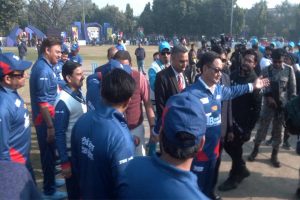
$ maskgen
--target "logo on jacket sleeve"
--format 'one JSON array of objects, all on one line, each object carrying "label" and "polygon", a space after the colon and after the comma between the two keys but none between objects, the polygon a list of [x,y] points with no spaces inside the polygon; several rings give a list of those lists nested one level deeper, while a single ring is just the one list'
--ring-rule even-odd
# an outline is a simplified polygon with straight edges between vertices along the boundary
[{"label": "logo on jacket sleeve", "polygon": [[93,156],[94,147],[95,147],[92,142],[89,138],[84,137],[82,138],[81,139],[81,153],[86,155],[90,160],[94,160],[94,154]]},{"label": "logo on jacket sleeve", "polygon": [[16,99],[15,103],[16,107],[18,107],[19,108],[21,104],[21,103],[20,99]]},{"label": "logo on jacket sleeve", "polygon": [[30,121],[29,116],[26,112],[24,115],[24,125],[25,129],[29,127],[30,125]]}]

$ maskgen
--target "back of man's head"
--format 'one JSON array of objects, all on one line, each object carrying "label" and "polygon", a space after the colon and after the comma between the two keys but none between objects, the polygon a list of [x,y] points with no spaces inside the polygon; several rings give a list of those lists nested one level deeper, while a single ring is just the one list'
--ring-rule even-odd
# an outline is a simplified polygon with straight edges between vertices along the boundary
[{"label": "back of man's head", "polygon": [[135,82],[133,78],[125,71],[121,69],[113,69],[113,70],[107,73],[103,78],[101,88],[101,95],[104,100],[109,104],[116,105],[121,104],[129,100],[133,94],[135,89]]},{"label": "back of man's head", "polygon": [[[131,65],[131,57],[129,52],[125,50],[121,50],[117,51],[115,55],[114,54],[113,59],[117,60],[123,64],[124,64],[122,61],[127,60],[129,61],[129,65]],[[128,63],[124,63],[126,64]]]},{"label": "back of man's head", "polygon": [[204,110],[203,105],[198,98],[187,92],[185,92],[172,96],[168,101],[164,110],[162,120],[161,145],[163,152],[178,160],[186,160],[195,156],[201,146],[203,136],[206,130],[206,116]]},{"label": "back of man's head", "polygon": [[107,51],[107,56],[108,60],[112,59],[117,52],[119,50],[117,48],[113,46],[114,47],[110,47]]}]

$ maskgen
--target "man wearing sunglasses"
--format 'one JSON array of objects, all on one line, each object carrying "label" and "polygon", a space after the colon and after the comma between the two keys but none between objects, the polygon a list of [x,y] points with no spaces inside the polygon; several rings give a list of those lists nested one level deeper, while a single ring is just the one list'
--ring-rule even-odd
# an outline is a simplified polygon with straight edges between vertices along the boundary
[{"label": "man wearing sunglasses", "polygon": [[31,138],[31,134],[29,114],[28,110],[25,105],[24,101],[17,91],[20,88],[24,87],[27,75],[25,71],[30,68],[32,63],[28,61],[24,61],[20,59],[12,53],[5,53],[0,55],[0,134],[0,160],[6,160],[18,163],[25,165],[28,160],[29,156]]},{"label": "man wearing sunglasses", "polygon": [[22,60],[20,59],[12,53],[0,54],[0,160],[6,160],[25,165],[26,165],[34,181],[35,179],[32,167],[29,159],[31,138],[31,133],[29,113],[24,101],[17,91],[20,88],[24,87],[27,76],[26,70],[31,67],[31,62]]},{"label": "man wearing sunglasses", "polygon": [[282,132],[283,126],[282,124],[284,115],[283,114],[283,109],[286,104],[292,97],[296,96],[296,83],[295,74],[293,68],[283,62],[285,53],[283,49],[275,49],[272,54],[272,60],[273,64],[266,68],[262,72],[262,76],[270,78],[270,86],[265,89],[264,94],[262,110],[259,125],[255,138],[254,143],[254,147],[252,152],[248,158],[249,161],[254,161],[259,151],[259,147],[261,143],[265,138],[271,121],[273,121],[272,134],[272,146],[273,148],[271,158],[271,163],[274,167],[278,168],[280,167],[280,163],[278,159],[278,155],[279,147],[282,141]]},{"label": "man wearing sunglasses", "polygon": [[[154,94],[155,89],[155,85],[156,77],[157,73],[166,68],[169,67],[170,63],[171,48],[168,42],[166,41],[164,41],[159,44],[159,55],[158,53],[159,59],[155,60],[154,61],[151,65],[148,71],[149,80],[150,88],[150,97],[155,113],[156,111],[156,107],[155,92]],[[149,144],[149,155],[153,155],[155,153],[156,147],[156,142],[152,141],[153,137],[151,137]]]},{"label": "man wearing sunglasses", "polygon": [[160,43],[159,48],[159,59],[154,61],[151,65],[148,71],[149,80],[150,84],[150,97],[153,105],[155,108],[155,97],[154,93],[155,87],[156,74],[162,70],[166,68],[170,65],[170,60],[171,48],[168,42],[164,41],[165,42]]},{"label": "man wearing sunglasses", "polygon": [[213,189],[213,183],[215,175],[215,170],[216,162],[219,156],[219,146],[221,134],[221,102],[224,100],[229,100],[244,94],[251,92],[255,89],[260,89],[267,86],[269,83],[268,79],[257,78],[253,83],[228,87],[219,84],[222,75],[223,63],[218,54],[213,52],[207,52],[202,57],[200,61],[200,66],[202,70],[201,76],[197,79],[195,83],[186,89],[186,91],[196,96],[203,104],[207,119],[207,129],[205,135],[205,144],[202,151],[198,151],[197,155],[194,159],[191,169],[198,177],[198,185],[205,195],[212,199],[220,199],[215,197]]}]

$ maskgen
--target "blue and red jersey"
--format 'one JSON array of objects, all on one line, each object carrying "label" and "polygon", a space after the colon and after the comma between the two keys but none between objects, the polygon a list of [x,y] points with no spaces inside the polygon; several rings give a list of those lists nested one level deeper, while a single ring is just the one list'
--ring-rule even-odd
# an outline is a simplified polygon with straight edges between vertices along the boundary
[{"label": "blue and red jersey", "polygon": [[31,139],[31,134],[29,114],[25,104],[23,100],[16,91],[0,86],[0,160],[7,160],[23,164],[25,164],[29,156],[30,147]]},{"label": "blue and red jersey", "polygon": [[189,92],[196,96],[203,104],[207,119],[207,127],[205,135],[205,142],[204,146],[202,150],[198,152],[196,160],[201,161],[208,161],[213,159],[217,159],[219,155],[219,145],[221,133],[221,100],[229,100],[246,93],[251,92],[253,88],[252,84],[238,85],[230,87],[226,87],[222,85],[218,84],[215,87],[214,91],[211,91],[209,87],[204,82],[200,76],[199,79],[193,84],[187,88],[186,88],[185,92]]},{"label": "blue and red jersey", "polygon": [[32,68],[30,78],[30,92],[32,111],[33,117],[33,121],[35,125],[40,125],[43,123],[43,119],[42,115],[40,111],[40,105],[47,106],[49,110],[51,117],[53,118],[55,113],[55,109],[54,105],[58,91],[57,78],[53,69],[53,67],[46,58],[42,56],[42,57],[38,59]]}]

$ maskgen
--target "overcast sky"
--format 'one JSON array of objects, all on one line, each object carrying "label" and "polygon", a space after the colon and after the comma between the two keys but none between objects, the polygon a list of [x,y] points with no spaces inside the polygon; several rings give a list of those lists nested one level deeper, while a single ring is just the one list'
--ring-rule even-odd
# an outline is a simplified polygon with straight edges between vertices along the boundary
[{"label": "overcast sky", "polygon": [[[107,4],[112,5],[118,6],[120,10],[124,11],[126,9],[126,5],[128,2],[133,9],[134,13],[135,16],[140,15],[144,8],[147,3],[150,2],[152,3],[152,0],[91,0],[94,2],[99,6],[99,8],[105,7]],[[245,8],[251,8],[255,3],[261,1],[259,0],[237,0],[237,3],[240,7]],[[285,0],[267,0],[268,4],[268,7],[272,8],[276,6],[274,5],[280,4],[280,3]],[[299,0],[289,0],[289,2],[294,3],[299,3]]]}]

